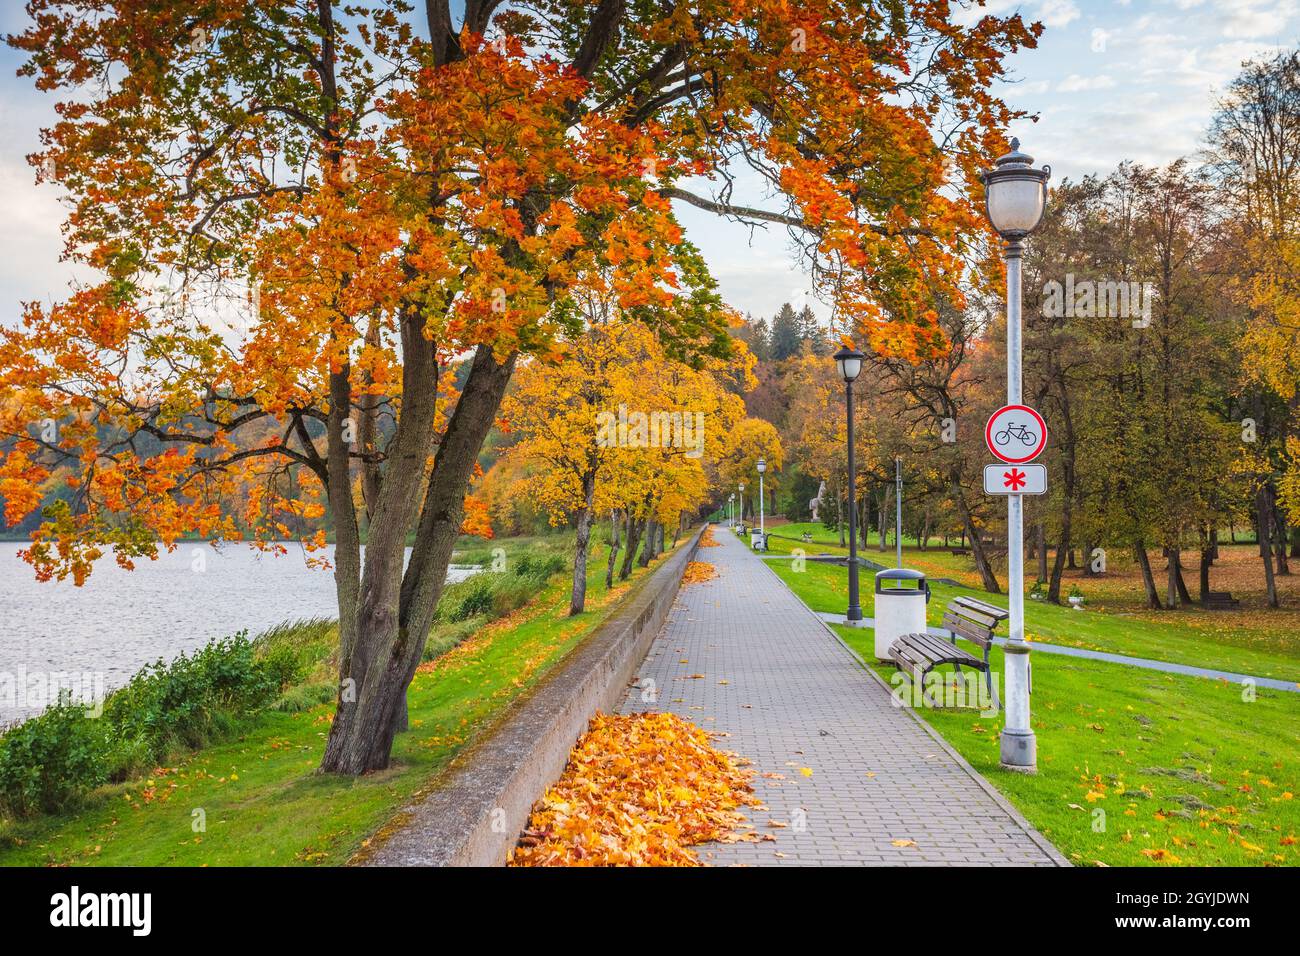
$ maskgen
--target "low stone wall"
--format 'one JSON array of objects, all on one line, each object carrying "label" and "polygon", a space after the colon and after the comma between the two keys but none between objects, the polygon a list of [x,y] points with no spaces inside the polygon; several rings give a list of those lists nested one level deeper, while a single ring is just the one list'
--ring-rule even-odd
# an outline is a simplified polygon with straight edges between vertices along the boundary
[{"label": "low stone wall", "polygon": [[659,631],[676,596],[686,564],[694,559],[702,528],[681,548],[661,561],[651,575],[636,584],[619,609],[521,700],[516,701],[491,731],[454,760],[435,788],[417,803],[404,809],[364,855],[363,866],[501,866],[525,825],[534,804],[563,771],[570,750],[595,713],[616,708]]}]

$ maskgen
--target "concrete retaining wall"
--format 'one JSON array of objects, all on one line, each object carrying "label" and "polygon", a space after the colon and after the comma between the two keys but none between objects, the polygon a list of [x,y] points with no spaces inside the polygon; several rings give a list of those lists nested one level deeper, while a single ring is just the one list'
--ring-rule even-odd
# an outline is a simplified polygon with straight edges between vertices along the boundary
[{"label": "concrete retaining wall", "polygon": [[561,774],[573,745],[597,710],[610,711],[618,704],[659,631],[676,596],[686,564],[694,559],[702,528],[683,547],[663,560],[650,576],[637,583],[618,610],[522,699],[514,703],[494,729],[454,760],[433,791],[402,811],[364,856],[363,865],[392,866],[496,866],[504,863],[535,803]]}]

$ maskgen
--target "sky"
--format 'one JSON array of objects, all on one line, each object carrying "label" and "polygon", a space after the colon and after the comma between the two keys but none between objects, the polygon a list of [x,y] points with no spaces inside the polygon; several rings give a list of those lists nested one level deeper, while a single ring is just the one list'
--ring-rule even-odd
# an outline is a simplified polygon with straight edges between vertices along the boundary
[{"label": "sky", "polygon": [[[1010,104],[1037,117],[1020,121],[1010,131],[1039,163],[1051,164],[1054,180],[1108,172],[1124,159],[1155,165],[1197,153],[1218,97],[1245,60],[1294,47],[1300,40],[1300,0],[986,0],[983,10],[1001,15],[1015,12],[1046,27],[1037,49],[1022,51],[1009,60],[1009,76],[996,92]],[[75,272],[60,260],[63,211],[55,186],[36,186],[25,156],[39,149],[39,130],[53,121],[53,96],[36,92],[30,79],[14,76],[21,59],[7,46],[0,50],[0,323],[13,323],[22,301],[60,299]],[[678,203],[678,213],[689,237],[701,247],[728,303],[743,312],[770,317],[783,301],[806,302],[824,319],[830,310],[807,295],[808,284],[792,255],[784,229],[752,230]],[[0,0],[0,34],[21,31],[25,21],[23,6],[14,0]]]}]

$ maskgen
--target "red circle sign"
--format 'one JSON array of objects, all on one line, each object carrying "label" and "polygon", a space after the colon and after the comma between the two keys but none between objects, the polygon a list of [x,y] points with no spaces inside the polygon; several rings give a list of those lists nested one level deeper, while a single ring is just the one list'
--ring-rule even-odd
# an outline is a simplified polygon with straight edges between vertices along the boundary
[{"label": "red circle sign", "polygon": [[1017,404],[1001,407],[989,420],[986,426],[986,444],[992,454],[1003,462],[1014,464],[1023,464],[1031,461],[1041,453],[1046,444],[1047,432],[1045,421],[1039,413],[1029,406]]}]

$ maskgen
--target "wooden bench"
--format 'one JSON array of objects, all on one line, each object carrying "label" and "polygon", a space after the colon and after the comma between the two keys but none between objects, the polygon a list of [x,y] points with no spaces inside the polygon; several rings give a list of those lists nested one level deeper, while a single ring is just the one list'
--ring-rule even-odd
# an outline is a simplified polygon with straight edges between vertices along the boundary
[{"label": "wooden bench", "polygon": [[[1009,617],[1008,611],[973,598],[958,596],[945,607],[942,625],[951,635],[950,641],[925,632],[902,635],[891,644],[889,652],[899,670],[908,670],[916,687],[921,688],[923,697],[925,675],[941,664],[954,664],[959,675],[963,665],[985,673],[987,686],[995,708],[1000,708],[1000,701],[993,681],[989,664],[990,649],[993,645],[993,633],[999,623]],[[960,636],[982,650],[982,658],[975,656],[955,644]]]},{"label": "wooden bench", "polygon": [[1202,606],[1210,610],[1232,610],[1240,607],[1240,600],[1233,598],[1230,592],[1215,592],[1211,591],[1206,593],[1201,602]]},{"label": "wooden bench", "polygon": [[972,553],[969,548],[956,547],[950,549],[952,555],[960,557],[963,556],[968,556]]}]

